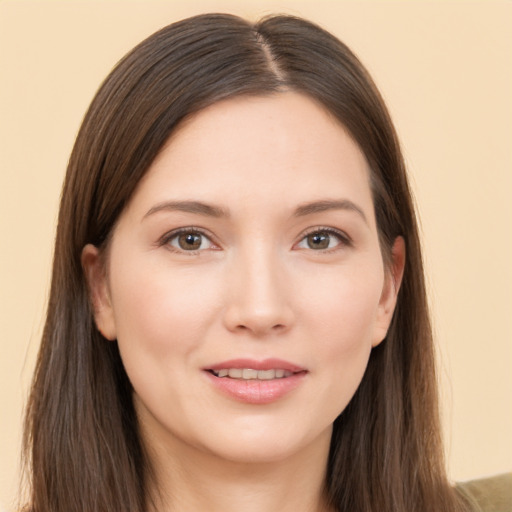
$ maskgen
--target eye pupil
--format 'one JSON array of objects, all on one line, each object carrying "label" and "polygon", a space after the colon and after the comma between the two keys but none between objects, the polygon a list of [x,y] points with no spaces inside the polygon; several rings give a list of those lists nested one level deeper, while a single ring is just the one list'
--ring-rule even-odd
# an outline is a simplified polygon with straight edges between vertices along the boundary
[{"label": "eye pupil", "polygon": [[317,232],[311,234],[307,236],[307,243],[309,248],[314,249],[325,249],[329,247],[330,237],[328,233],[322,232]]},{"label": "eye pupil", "polygon": [[202,241],[202,235],[195,233],[183,233],[178,238],[178,243],[181,249],[186,250],[196,250],[200,248]]}]

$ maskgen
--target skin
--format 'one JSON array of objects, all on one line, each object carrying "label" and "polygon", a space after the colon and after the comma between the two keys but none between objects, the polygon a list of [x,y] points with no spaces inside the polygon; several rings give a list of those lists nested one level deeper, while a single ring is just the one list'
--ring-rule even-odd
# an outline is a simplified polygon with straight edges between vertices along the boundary
[{"label": "skin", "polygon": [[[82,261],[90,285],[97,326],[107,339],[118,341],[123,362],[134,388],[134,398],[144,440],[154,466],[163,511],[170,501],[177,510],[270,511],[327,510],[323,490],[332,423],[348,404],[363,376],[371,350],[384,339],[393,313],[404,262],[403,240],[394,242],[392,268],[385,269],[380,251],[366,159],[344,128],[313,100],[296,93],[288,92],[265,97],[236,98],[220,102],[196,114],[175,132],[143,178],[115,228],[104,269],[97,247],[85,246]],[[281,358],[307,370],[298,387],[269,404],[247,404],[224,394],[214,387],[204,369],[219,362],[241,357],[259,360]],[[194,201],[216,206],[224,215],[213,216],[201,211],[183,211],[162,205],[178,201]],[[174,231],[183,228],[196,238],[198,249],[192,251]],[[298,210],[308,203],[341,200],[337,208]]]}]

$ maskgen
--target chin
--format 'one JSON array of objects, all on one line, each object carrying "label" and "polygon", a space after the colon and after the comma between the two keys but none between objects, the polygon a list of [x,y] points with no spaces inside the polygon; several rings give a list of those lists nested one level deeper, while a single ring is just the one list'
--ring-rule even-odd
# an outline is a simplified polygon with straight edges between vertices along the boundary
[{"label": "chin", "polygon": [[243,429],[229,432],[209,440],[207,450],[218,457],[227,461],[244,464],[262,464],[283,462],[308,453],[312,450],[318,453],[318,448],[329,449],[332,430],[332,424],[320,432],[306,431],[298,432],[295,424],[288,427],[283,425],[277,428]]},{"label": "chin", "polygon": [[216,447],[210,452],[218,458],[230,462],[240,464],[251,464],[256,465],[278,463],[288,460],[301,450],[291,446],[283,446],[282,443],[266,443],[262,441],[258,441],[257,445],[250,443],[236,443],[228,447]]}]

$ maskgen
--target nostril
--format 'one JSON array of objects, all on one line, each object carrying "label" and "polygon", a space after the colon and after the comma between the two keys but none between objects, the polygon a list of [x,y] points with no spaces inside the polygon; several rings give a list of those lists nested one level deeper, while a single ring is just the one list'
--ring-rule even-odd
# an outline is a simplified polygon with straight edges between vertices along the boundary
[{"label": "nostril", "polygon": [[225,310],[223,314],[223,322],[229,331],[241,334],[250,332],[259,337],[272,333],[275,335],[285,333],[294,322],[294,314],[291,308],[286,304],[276,301],[271,302],[269,301],[256,300],[258,296],[254,296],[241,301],[239,297],[234,298]]},{"label": "nostril", "polygon": [[241,331],[251,331],[257,333],[261,331],[274,332],[280,332],[286,330],[286,325],[282,324],[276,324],[268,328],[263,327],[265,326],[249,325],[240,324],[236,326],[236,330]]}]

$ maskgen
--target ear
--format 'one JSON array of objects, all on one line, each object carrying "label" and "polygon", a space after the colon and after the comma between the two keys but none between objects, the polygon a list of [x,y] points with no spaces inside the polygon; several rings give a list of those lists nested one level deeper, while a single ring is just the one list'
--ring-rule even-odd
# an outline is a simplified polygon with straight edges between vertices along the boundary
[{"label": "ear", "polygon": [[391,252],[391,262],[390,267],[386,270],[386,274],[383,289],[379,303],[374,338],[372,345],[374,347],[381,343],[386,336],[392,319],[404,271],[406,254],[404,238],[400,236],[395,239]]},{"label": "ear", "polygon": [[116,332],[114,314],[111,301],[107,277],[104,262],[100,255],[98,248],[91,244],[87,244],[82,250],[81,259],[82,266],[87,282],[91,302],[93,307],[95,322],[98,329],[105,338],[112,340],[116,339]]}]

